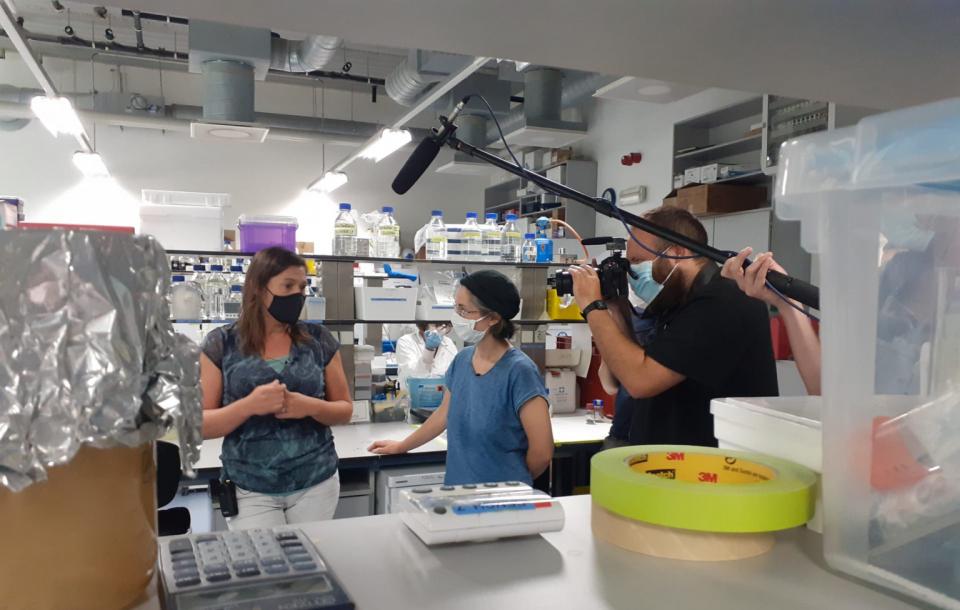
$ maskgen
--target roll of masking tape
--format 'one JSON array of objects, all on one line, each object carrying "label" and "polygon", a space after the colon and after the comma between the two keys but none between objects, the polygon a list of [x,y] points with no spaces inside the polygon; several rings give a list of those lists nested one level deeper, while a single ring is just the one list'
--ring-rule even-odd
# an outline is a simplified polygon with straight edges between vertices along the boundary
[{"label": "roll of masking tape", "polygon": [[650,445],[615,448],[596,454],[591,461],[591,493],[594,504],[619,517],[655,525],[701,532],[730,533],[763,533],[792,528],[806,523],[814,513],[816,474],[807,468],[776,458],[743,452],[691,446]]}]

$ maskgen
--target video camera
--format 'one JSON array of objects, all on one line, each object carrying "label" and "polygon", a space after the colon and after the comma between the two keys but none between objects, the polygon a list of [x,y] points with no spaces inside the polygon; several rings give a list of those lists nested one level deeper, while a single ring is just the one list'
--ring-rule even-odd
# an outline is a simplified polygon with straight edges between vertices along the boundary
[{"label": "video camera", "polygon": [[[598,243],[606,243],[606,250],[613,253],[593,267],[599,276],[602,296],[606,300],[629,296],[629,287],[627,277],[636,277],[631,269],[629,261],[621,256],[626,248],[625,239],[607,239],[607,241]],[[555,288],[559,297],[573,294],[573,280],[569,271],[560,270],[552,277],[548,278],[548,286]],[[588,240],[584,240],[584,244],[589,244]]]}]

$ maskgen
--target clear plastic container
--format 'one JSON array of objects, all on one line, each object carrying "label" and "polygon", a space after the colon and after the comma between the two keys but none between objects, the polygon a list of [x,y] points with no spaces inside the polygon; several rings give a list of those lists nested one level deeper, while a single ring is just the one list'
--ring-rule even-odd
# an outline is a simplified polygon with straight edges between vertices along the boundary
[{"label": "clear plastic container", "polygon": [[376,228],[375,249],[375,256],[382,258],[400,258],[400,228],[393,216],[394,208],[389,206],[384,206],[382,209],[383,215]]},{"label": "clear plastic container", "polygon": [[501,261],[506,262],[515,263],[520,261],[520,256],[522,244],[522,235],[517,225],[518,217],[514,214],[507,214],[505,218],[506,221],[502,229],[501,246]]},{"label": "clear plastic container", "polygon": [[262,249],[275,246],[280,246],[293,252],[296,248],[296,234],[298,226],[298,221],[295,217],[279,216],[254,216],[240,215],[238,223],[238,227],[240,235],[240,249],[244,252],[252,254]]},{"label": "clear plastic container", "polygon": [[172,282],[169,297],[171,317],[176,320],[198,320],[202,318],[203,312],[203,295],[199,287],[193,281],[187,282],[184,275],[175,275],[171,277]]},{"label": "clear plastic container", "polygon": [[357,253],[357,227],[355,219],[353,217],[351,204],[342,202],[339,206],[339,212],[335,220],[333,250],[333,255],[338,256],[354,257]]},{"label": "clear plastic container", "polygon": [[521,249],[521,257],[520,262],[525,263],[537,263],[537,247],[535,234],[531,233],[526,233],[524,236],[524,240]]},{"label": "clear plastic container", "polygon": [[782,145],[775,192],[775,209],[780,219],[801,221],[801,244],[818,255],[821,277],[823,436],[824,548],[827,560],[833,567],[945,608],[960,608],[960,385],[960,100],[951,100],[864,118],[857,126],[803,137]]},{"label": "clear plastic container", "polygon": [[431,219],[427,228],[427,234],[426,255],[428,260],[447,260],[447,240],[446,229],[443,220],[443,213],[439,210],[434,210],[431,215]]},{"label": "clear plastic container", "polygon": [[501,260],[501,252],[502,232],[501,227],[497,225],[498,213],[487,213],[485,217],[485,224],[481,226],[483,255],[483,260],[490,262],[496,262]]},{"label": "clear plastic container", "polygon": [[242,286],[245,280],[245,276],[242,264],[234,264],[229,267],[229,274],[227,277],[228,282],[231,286],[236,285]]},{"label": "clear plastic container", "polygon": [[465,260],[474,261],[479,261],[483,260],[484,254],[483,250],[482,235],[480,228],[477,222],[478,214],[475,212],[468,212],[461,233],[461,237],[464,247],[463,252]]}]

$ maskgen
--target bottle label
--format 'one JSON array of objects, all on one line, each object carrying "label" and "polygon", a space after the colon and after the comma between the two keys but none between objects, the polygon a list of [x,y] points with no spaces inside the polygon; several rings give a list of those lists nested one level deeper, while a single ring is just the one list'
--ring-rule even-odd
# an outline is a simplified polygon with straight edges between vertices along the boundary
[{"label": "bottle label", "polygon": [[446,237],[442,236],[434,236],[429,238],[429,242],[432,243],[444,243],[447,241]]},{"label": "bottle label", "polygon": [[356,236],[356,229],[355,225],[339,224],[341,225],[335,225],[335,236]]},{"label": "bottle label", "polygon": [[382,226],[384,227],[379,227],[378,231],[381,236],[399,236],[400,231],[398,226]]},{"label": "bottle label", "polygon": [[518,232],[505,232],[505,236],[509,239],[520,239],[522,235]]},{"label": "bottle label", "polygon": [[469,231],[462,231],[461,235],[463,239],[479,239],[481,236],[481,232]]}]

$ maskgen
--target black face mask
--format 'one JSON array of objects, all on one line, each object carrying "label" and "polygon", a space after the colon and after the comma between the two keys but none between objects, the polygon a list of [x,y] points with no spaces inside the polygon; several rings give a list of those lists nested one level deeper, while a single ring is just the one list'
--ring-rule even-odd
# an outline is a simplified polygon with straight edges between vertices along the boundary
[{"label": "black face mask", "polygon": [[301,293],[297,293],[285,296],[279,296],[273,295],[273,299],[268,309],[268,313],[279,322],[287,324],[294,324],[298,321],[305,302],[305,295]]}]

